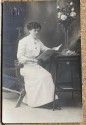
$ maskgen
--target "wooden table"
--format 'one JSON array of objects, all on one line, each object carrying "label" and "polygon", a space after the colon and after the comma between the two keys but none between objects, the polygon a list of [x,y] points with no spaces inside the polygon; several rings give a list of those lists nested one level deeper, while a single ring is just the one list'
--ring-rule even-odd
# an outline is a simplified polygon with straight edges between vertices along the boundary
[{"label": "wooden table", "polygon": [[81,56],[79,55],[56,55],[56,54],[51,58],[50,63],[50,67],[53,61],[54,61],[56,67],[55,72],[55,76],[54,81],[55,85],[54,98],[53,105],[53,109],[54,111],[55,96],[57,92],[59,94],[61,92],[72,92],[72,99],[73,97],[73,93],[77,91],[82,92],[81,75]]}]

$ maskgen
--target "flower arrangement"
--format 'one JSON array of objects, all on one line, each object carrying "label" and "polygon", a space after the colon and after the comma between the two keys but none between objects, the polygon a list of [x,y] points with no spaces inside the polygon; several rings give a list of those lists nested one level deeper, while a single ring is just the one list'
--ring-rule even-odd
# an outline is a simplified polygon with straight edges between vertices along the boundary
[{"label": "flower arrangement", "polygon": [[[61,8],[58,4],[57,6],[58,7],[56,7],[58,12],[57,15],[59,23],[66,23],[67,22],[68,24],[68,21],[74,20],[76,16],[75,8],[74,7],[74,3],[72,2],[68,3],[67,3],[65,7]],[[69,23],[70,23],[70,22],[69,21]]]},{"label": "flower arrangement", "polygon": [[72,21],[73,23],[76,18],[76,14],[74,6],[74,3],[72,2],[68,2],[70,3],[65,3],[67,4],[63,7],[61,8],[58,4],[56,8],[57,10],[57,11],[58,24],[61,24],[62,25],[64,30],[65,30],[65,47],[63,51],[63,54],[70,55],[72,55],[76,53],[74,52],[69,50],[68,43],[69,39],[68,41],[68,34],[69,28],[72,23]]}]

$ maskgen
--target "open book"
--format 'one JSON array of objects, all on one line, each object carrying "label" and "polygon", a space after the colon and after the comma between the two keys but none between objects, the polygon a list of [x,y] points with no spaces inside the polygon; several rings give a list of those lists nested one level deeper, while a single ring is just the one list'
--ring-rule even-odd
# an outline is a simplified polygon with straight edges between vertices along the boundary
[{"label": "open book", "polygon": [[35,59],[39,60],[40,59],[45,61],[46,60],[50,58],[50,56],[52,56],[54,52],[58,51],[59,49],[62,45],[62,44],[57,47],[52,48],[54,49],[49,49],[45,51]]}]

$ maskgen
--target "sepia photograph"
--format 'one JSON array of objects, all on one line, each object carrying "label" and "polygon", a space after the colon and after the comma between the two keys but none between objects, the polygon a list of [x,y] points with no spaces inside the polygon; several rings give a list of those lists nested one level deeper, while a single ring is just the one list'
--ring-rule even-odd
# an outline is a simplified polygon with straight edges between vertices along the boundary
[{"label": "sepia photograph", "polygon": [[48,0],[44,1],[45,0],[41,1],[16,2],[8,2],[6,1],[2,3],[2,56],[2,63],[1,61],[2,69],[2,80],[1,84],[2,90],[2,123],[79,123],[83,121],[82,100],[82,69],[81,64],[82,60],[81,55],[81,40],[80,17],[80,0]]}]

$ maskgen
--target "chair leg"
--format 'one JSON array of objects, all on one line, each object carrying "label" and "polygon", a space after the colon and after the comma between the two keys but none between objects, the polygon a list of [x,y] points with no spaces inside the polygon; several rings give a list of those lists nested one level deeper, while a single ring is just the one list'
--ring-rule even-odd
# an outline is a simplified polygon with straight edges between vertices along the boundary
[{"label": "chair leg", "polygon": [[72,92],[72,100],[74,97],[74,92]]},{"label": "chair leg", "polygon": [[20,107],[21,104],[24,97],[26,93],[25,90],[21,90],[23,91],[21,92],[16,105],[15,107]]},{"label": "chair leg", "polygon": [[54,90],[54,95],[53,106],[53,112],[55,108],[55,96],[56,90]]}]

